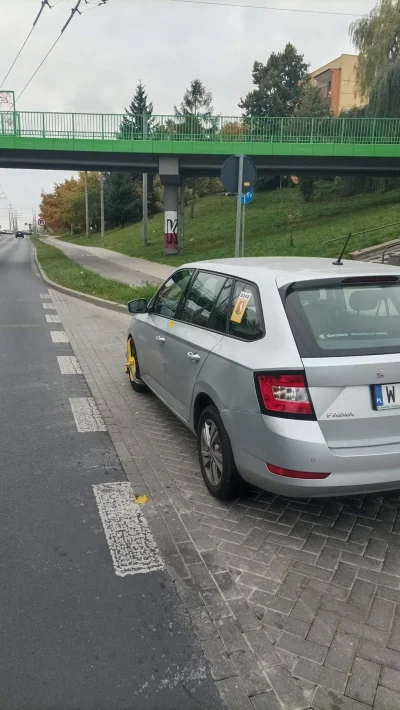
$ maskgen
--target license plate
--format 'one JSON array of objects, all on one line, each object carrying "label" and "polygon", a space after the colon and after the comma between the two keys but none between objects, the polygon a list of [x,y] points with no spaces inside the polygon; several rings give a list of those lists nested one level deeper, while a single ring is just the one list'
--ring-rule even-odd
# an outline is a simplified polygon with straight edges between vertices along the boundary
[{"label": "license plate", "polygon": [[395,384],[373,385],[373,396],[375,408],[377,410],[384,410],[400,408],[400,383],[395,383]]}]

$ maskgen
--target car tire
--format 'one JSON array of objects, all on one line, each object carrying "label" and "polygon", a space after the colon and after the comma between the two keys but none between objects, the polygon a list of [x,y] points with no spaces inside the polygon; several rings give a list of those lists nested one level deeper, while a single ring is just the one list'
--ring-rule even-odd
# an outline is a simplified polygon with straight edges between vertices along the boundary
[{"label": "car tire", "polygon": [[243,481],[236,467],[229,437],[216,406],[210,405],[205,408],[200,415],[197,432],[199,462],[204,481],[210,493],[218,499],[228,499],[240,494],[243,485]]},{"label": "car tire", "polygon": [[127,343],[128,359],[126,366],[127,373],[128,373],[131,386],[134,391],[140,393],[145,393],[148,389],[146,385],[140,378],[140,373],[139,366],[136,349],[134,344],[132,338],[129,338]]}]

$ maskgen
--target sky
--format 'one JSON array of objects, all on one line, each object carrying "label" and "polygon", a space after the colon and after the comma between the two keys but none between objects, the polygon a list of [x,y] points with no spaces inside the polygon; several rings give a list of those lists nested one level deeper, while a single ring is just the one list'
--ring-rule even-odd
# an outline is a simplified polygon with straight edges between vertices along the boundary
[{"label": "sky", "polygon": [[[174,104],[179,103],[191,80],[199,77],[212,93],[215,112],[224,115],[240,116],[238,102],[252,87],[252,67],[255,60],[265,63],[271,52],[281,52],[288,41],[292,42],[310,65],[310,70],[320,67],[343,53],[353,53],[348,31],[351,20],[372,10],[376,0],[207,0],[203,2],[191,0],[108,0],[106,5],[96,6],[96,0],[83,1],[84,14],[76,14],[55,48],[17,102],[18,110],[77,112],[121,113],[129,103],[139,79],[145,84],[156,114],[173,113]],[[52,9],[46,6],[19,58],[2,88],[14,90],[18,96],[53,43],[70,15],[76,0],[49,0]],[[5,194],[20,215],[19,222],[31,222],[32,208],[38,209],[41,190],[51,191],[53,184],[72,174],[67,172],[0,169],[0,225],[4,228],[8,222]],[[43,0],[1,0],[0,41],[0,83],[7,72],[32,26]],[[296,9],[326,11],[340,13],[333,15],[292,12]],[[269,10],[231,5],[251,5],[278,8]],[[212,4],[228,2],[224,7]]]}]

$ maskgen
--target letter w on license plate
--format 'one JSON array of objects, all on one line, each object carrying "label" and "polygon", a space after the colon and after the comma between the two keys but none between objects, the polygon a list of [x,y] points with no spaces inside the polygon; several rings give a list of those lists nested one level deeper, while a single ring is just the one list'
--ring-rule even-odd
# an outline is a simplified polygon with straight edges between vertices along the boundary
[{"label": "letter w on license plate", "polygon": [[383,410],[400,408],[400,383],[395,383],[395,384],[373,385],[373,395],[374,405],[376,410]]}]

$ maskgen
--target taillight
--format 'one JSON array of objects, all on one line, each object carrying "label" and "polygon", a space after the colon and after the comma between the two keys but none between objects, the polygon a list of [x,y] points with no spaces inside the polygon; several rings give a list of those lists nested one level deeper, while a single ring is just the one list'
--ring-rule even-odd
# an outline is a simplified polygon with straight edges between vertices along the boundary
[{"label": "taillight", "polygon": [[295,471],[279,467],[273,465],[268,463],[267,467],[270,472],[276,475],[292,478],[300,479],[315,480],[326,479],[331,473],[319,473],[299,471]]},{"label": "taillight", "polygon": [[266,412],[274,413],[278,415],[313,416],[313,411],[304,375],[300,373],[292,374],[274,373],[272,374],[257,374],[256,378],[258,386],[260,401]]}]

